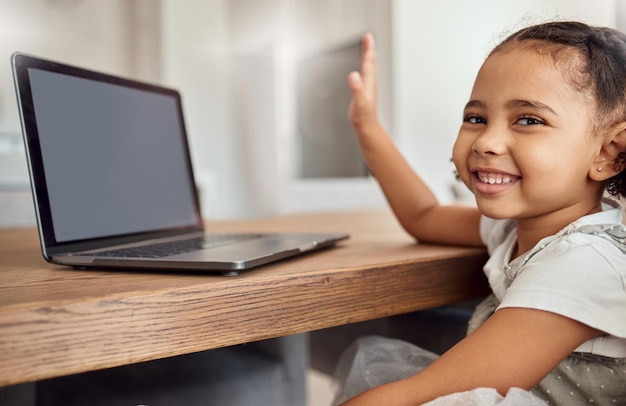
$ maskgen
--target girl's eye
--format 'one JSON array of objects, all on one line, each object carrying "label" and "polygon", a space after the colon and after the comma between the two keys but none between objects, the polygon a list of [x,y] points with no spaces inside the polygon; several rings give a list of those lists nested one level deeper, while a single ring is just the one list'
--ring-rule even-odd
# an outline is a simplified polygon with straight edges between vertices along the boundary
[{"label": "girl's eye", "polygon": [[544,121],[539,118],[532,116],[525,116],[518,119],[517,119],[516,123],[525,126],[539,125],[543,125]]},{"label": "girl's eye", "polygon": [[465,122],[471,124],[485,124],[486,122],[486,120],[482,117],[475,115],[466,115],[463,120]]}]

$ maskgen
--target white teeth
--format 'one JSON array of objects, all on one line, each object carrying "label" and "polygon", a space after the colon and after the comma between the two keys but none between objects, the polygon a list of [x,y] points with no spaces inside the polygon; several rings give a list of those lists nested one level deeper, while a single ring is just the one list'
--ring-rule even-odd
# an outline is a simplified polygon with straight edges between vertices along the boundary
[{"label": "white teeth", "polygon": [[512,182],[513,180],[510,176],[498,174],[492,174],[478,173],[478,176],[481,181],[485,183],[494,184],[507,184]]}]

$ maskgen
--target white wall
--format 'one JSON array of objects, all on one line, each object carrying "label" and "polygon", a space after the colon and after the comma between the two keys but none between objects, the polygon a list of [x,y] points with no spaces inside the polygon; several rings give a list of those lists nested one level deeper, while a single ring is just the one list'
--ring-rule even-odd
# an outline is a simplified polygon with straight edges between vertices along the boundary
[{"label": "white wall", "polygon": [[186,125],[198,184],[202,192],[203,214],[208,217],[236,217],[246,212],[245,176],[241,166],[238,162],[239,138],[234,134],[231,84],[232,80],[229,32],[228,0],[161,0],[161,37],[162,47],[160,63],[162,67],[162,83],[178,89],[182,94]]},{"label": "white wall", "polygon": [[395,0],[393,19],[393,76],[394,134],[407,159],[422,176],[443,202],[452,200],[450,186],[456,182],[452,174],[453,166],[450,162],[452,147],[461,123],[463,107],[468,99],[475,76],[484,59],[493,47],[507,35],[527,25],[554,19],[576,19],[599,25],[616,26],[616,0],[596,0],[592,2],[585,0],[533,0],[517,1],[483,0],[476,1],[456,0],[434,1]]}]

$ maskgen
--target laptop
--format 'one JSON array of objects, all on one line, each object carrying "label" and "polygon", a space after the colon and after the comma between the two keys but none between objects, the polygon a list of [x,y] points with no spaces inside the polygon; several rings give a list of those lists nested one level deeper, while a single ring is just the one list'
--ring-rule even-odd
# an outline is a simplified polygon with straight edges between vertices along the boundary
[{"label": "laptop", "polygon": [[235,275],[244,270],[334,245],[349,236],[344,233],[248,233],[216,234],[204,229],[192,167],[180,95],[176,90],[71,66],[16,52],[11,60],[39,232],[43,255],[47,261],[80,269],[101,268],[133,270],[204,271]]}]

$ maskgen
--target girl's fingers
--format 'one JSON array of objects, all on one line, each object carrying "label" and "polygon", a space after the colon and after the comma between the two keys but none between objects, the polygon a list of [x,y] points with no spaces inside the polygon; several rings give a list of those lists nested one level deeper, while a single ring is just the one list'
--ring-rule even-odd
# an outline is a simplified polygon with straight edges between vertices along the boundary
[{"label": "girl's fingers", "polygon": [[356,70],[348,74],[348,84],[352,93],[352,99],[348,111],[350,120],[355,128],[360,128],[368,122],[376,119],[376,99],[377,95],[376,60],[376,54],[374,44],[374,40],[371,34],[368,33],[364,35],[362,42],[362,52],[360,72]]},{"label": "girl's fingers", "polygon": [[362,45],[361,71],[362,81],[367,88],[367,92],[375,91],[377,70],[376,57],[376,52],[373,34],[367,33],[363,36]]},{"label": "girl's fingers", "polygon": [[348,78],[348,82],[350,87],[353,92],[356,92],[361,90],[363,85],[360,73],[356,71],[354,71],[349,74]]}]

